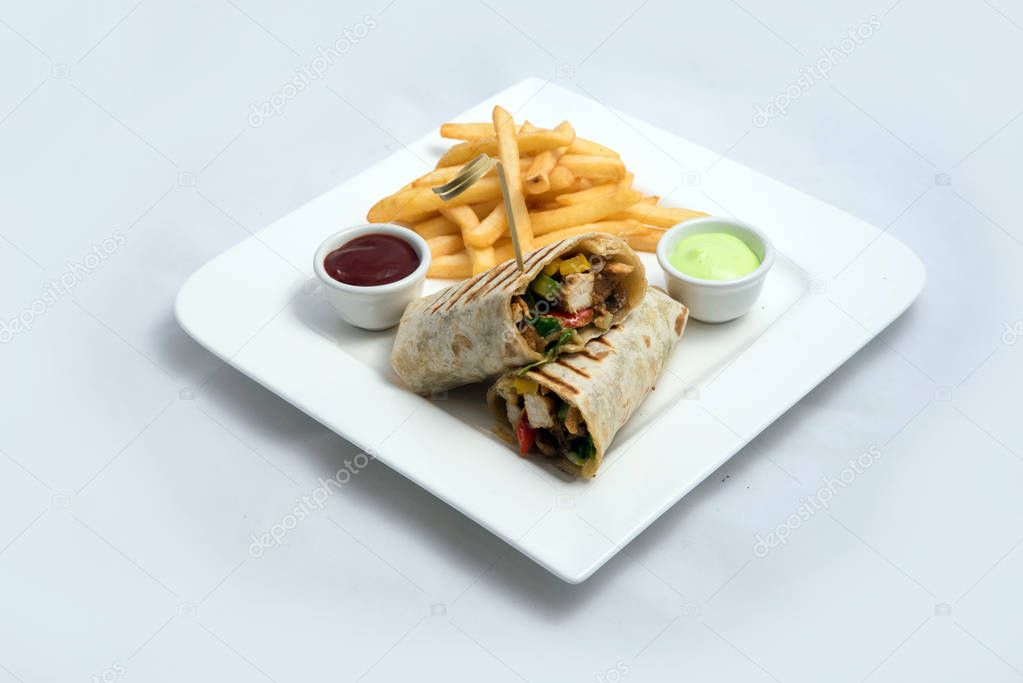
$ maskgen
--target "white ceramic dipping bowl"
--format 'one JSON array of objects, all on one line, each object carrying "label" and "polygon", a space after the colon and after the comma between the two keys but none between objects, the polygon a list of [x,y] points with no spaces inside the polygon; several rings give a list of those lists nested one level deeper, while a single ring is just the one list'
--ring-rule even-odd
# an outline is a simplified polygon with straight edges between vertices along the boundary
[{"label": "white ceramic dipping bowl", "polygon": [[[737,318],[749,311],[760,295],[766,276],[774,262],[774,249],[762,233],[748,224],[730,218],[704,217],[683,222],[669,229],[657,244],[657,258],[665,274],[669,295],[687,306],[693,319],[708,323],[721,323]],[[717,232],[730,234],[742,240],[760,260],[760,264],[753,272],[735,280],[707,280],[693,277],[678,270],[669,261],[669,256],[679,242],[690,235]]]},{"label": "white ceramic dipping bowl", "polygon": [[[328,301],[344,321],[359,328],[370,330],[383,330],[394,326],[398,323],[407,304],[421,295],[431,258],[430,250],[425,240],[412,230],[392,224],[369,224],[349,228],[336,233],[325,240],[318,249],[314,257],[314,271],[322,284]],[[328,254],[353,239],[368,234],[383,234],[395,236],[410,244],[415,250],[420,259],[420,264],[411,274],[400,280],[388,284],[369,286],[359,286],[343,283],[334,279],[326,272],[324,261]]]}]

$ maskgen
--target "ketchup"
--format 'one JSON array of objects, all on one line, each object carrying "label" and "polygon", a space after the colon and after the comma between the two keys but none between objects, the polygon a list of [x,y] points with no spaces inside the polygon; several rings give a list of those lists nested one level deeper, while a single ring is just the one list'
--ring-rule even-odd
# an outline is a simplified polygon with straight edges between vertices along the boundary
[{"label": "ketchup", "polygon": [[413,273],[422,262],[416,251],[409,243],[402,239],[388,234],[367,234],[353,239],[331,252],[325,257],[324,266],[327,273],[331,278],[343,283],[356,286],[374,286],[392,283],[402,279]]}]

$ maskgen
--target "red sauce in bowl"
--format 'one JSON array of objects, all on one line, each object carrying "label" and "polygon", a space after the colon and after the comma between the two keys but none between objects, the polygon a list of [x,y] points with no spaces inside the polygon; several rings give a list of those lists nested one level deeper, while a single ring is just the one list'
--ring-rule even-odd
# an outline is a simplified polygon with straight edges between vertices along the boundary
[{"label": "red sauce in bowl", "polygon": [[412,245],[400,238],[386,234],[368,234],[354,238],[328,254],[324,261],[325,271],[331,278],[345,284],[357,286],[372,286],[388,284],[401,280],[414,272],[421,263],[421,259]]}]

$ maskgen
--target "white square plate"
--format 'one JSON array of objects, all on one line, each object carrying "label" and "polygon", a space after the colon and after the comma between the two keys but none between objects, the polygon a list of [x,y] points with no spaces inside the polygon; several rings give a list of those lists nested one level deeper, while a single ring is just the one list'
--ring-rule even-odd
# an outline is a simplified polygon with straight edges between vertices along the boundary
[{"label": "white square plate", "polygon": [[[493,423],[484,403],[485,385],[466,387],[428,401],[402,388],[387,361],[394,332],[367,333],[344,325],[317,291],[311,268],[312,255],[324,238],[344,226],[363,223],[368,206],[428,169],[447,145],[435,131],[243,241],[196,272],[180,291],[175,309],[181,326],[211,352],[498,535],[565,581],[580,583],[906,309],[922,289],[926,272],[917,257],[900,242],[858,219],[692,143],[541,80],[529,78],[464,113],[457,120],[486,122],[495,103],[542,126],[570,119],[581,134],[619,150],[642,190],[661,195],[668,203],[736,217],[763,228],[780,253],[755,310],[739,320],[716,326],[691,322],[653,392],[615,440],[596,479],[577,482],[534,460],[521,458],[489,432]],[[644,255],[652,284],[664,285],[661,271],[652,255]],[[428,280],[428,293],[450,283]]]}]

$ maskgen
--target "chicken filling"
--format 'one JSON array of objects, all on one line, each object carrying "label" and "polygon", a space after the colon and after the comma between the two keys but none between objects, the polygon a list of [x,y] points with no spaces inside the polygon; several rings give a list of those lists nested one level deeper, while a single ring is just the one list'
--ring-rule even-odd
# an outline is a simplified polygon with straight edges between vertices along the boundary
[{"label": "chicken filling", "polygon": [[516,377],[512,386],[504,395],[508,421],[514,428],[521,456],[534,449],[548,457],[561,456],[581,467],[595,454],[595,448],[581,413],[578,408],[562,400],[555,394],[531,379]]},{"label": "chicken filling", "polygon": [[531,283],[523,295],[514,297],[512,301],[513,320],[531,348],[548,356],[541,364],[555,357],[560,347],[567,343],[581,343],[580,331],[592,327],[601,330],[610,329],[616,313],[628,304],[628,298],[623,281],[634,269],[633,265],[609,260],[597,268],[584,253],[565,258],[560,258],[547,265]]}]

